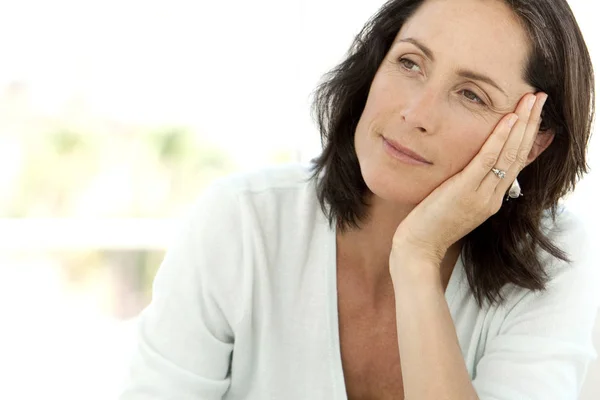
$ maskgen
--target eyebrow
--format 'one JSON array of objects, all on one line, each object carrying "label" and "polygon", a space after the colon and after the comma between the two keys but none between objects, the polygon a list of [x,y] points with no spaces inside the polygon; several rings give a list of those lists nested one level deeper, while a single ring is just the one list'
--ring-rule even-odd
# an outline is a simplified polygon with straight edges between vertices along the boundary
[{"label": "eyebrow", "polygon": [[[494,87],[503,93],[507,98],[508,96],[504,90],[493,80],[489,77],[480,73],[471,70],[465,69],[461,69],[457,71],[457,75],[468,79],[477,80],[488,84]],[[413,44],[417,47],[433,62],[436,61],[433,52],[425,45],[419,41],[413,38],[398,39],[394,44],[399,43],[405,42]]]}]

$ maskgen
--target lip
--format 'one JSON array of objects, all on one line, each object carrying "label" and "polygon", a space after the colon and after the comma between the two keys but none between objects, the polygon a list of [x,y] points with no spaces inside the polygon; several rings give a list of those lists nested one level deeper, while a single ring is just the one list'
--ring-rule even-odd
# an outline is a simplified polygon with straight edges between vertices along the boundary
[{"label": "lip", "polygon": [[392,154],[406,161],[406,159],[411,159],[421,164],[426,164],[431,165],[433,163],[423,157],[410,149],[403,146],[391,139],[388,139],[382,136],[384,143],[388,148],[388,149],[397,154]]}]

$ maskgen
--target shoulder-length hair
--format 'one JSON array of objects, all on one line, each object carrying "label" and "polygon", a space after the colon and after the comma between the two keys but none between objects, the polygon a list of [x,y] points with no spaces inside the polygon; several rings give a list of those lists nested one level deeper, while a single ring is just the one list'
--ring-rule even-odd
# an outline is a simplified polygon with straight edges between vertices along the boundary
[{"label": "shoulder-length hair", "polygon": [[[589,53],[577,23],[566,0],[504,0],[519,18],[530,39],[531,49],[522,78],[535,89],[549,94],[542,116],[540,131],[552,131],[555,136],[550,146],[519,174],[519,180],[527,195],[515,201],[505,202],[498,212],[465,237],[462,257],[470,287],[481,307],[485,298],[493,304],[504,301],[501,288],[509,283],[532,290],[544,290],[549,277],[538,252],[542,249],[560,260],[569,261],[568,255],[554,244],[541,228],[542,217],[548,210],[553,222],[556,218],[559,200],[573,189],[580,178],[587,172],[586,153],[594,116],[594,75]],[[371,194],[362,177],[354,145],[354,134],[366,102],[372,80],[402,25],[422,4],[424,0],[390,0],[366,24],[354,40],[344,60],[324,76],[314,93],[312,113],[320,130],[323,152],[312,161],[312,178],[317,180],[318,199],[332,226],[334,222],[341,231],[359,227],[368,212],[367,196]]]}]

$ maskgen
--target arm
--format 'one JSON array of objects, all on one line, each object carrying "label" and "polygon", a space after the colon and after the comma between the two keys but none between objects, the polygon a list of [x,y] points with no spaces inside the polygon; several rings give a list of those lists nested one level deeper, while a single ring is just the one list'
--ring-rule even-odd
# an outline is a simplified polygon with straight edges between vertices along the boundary
[{"label": "arm", "polygon": [[[395,293],[397,330],[399,350],[401,357],[401,365],[406,399],[434,400],[474,400],[478,398],[467,371],[439,275],[432,274],[431,279],[422,273],[418,278],[396,271],[392,275]],[[409,269],[423,271],[435,269],[427,265],[429,261],[415,257],[406,258],[402,261],[414,265]],[[415,254],[407,250],[404,254]]]},{"label": "arm", "polygon": [[[551,278],[544,292],[534,292],[516,288],[502,308],[503,318],[500,331],[488,339],[484,353],[477,365],[473,381],[469,378],[439,277],[433,273],[428,277],[427,271],[436,270],[425,257],[397,257],[397,263],[406,267],[391,270],[396,297],[397,328],[406,398],[431,399],[532,400],[577,400],[590,361],[596,356],[592,340],[592,334],[600,303],[600,271],[595,260],[588,234],[579,221],[566,216],[559,226],[562,236],[555,239],[557,245],[568,253],[572,260],[571,265],[547,257],[546,262]],[[417,249],[399,248],[396,254],[415,254]]]},{"label": "arm", "polygon": [[222,189],[214,186],[205,191],[181,233],[167,253],[154,281],[152,303],[142,312],[138,323],[137,344],[130,370],[129,380],[121,396],[120,400],[143,400],[191,399],[220,400],[230,385],[229,360],[233,347],[235,323],[239,318],[238,309],[227,296],[234,281],[231,277],[236,267],[242,265],[242,248],[239,232],[239,208],[234,198]]},{"label": "arm", "polygon": [[[547,95],[540,96],[526,95],[521,100],[514,114],[508,114],[502,118],[472,161],[459,173],[445,181],[417,205],[399,225],[394,235],[389,265],[396,298],[399,349],[407,399],[431,400],[436,399],[478,399],[470,381],[441,284],[441,264],[448,249],[497,211],[500,207],[509,184],[490,172],[493,166],[506,161],[506,156],[500,153],[513,150],[521,156],[529,152],[536,134],[542,107]],[[503,168],[508,171],[509,181],[514,181],[522,166],[518,161]],[[532,111],[533,101],[539,105]]]}]

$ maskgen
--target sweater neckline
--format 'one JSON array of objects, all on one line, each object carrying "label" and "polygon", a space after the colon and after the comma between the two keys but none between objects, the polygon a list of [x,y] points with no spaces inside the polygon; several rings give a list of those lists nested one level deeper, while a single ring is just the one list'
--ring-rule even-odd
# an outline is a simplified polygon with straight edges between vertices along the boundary
[{"label": "sweater neckline", "polygon": [[[324,225],[328,231],[327,234],[327,266],[324,270],[328,303],[328,321],[330,344],[329,354],[330,356],[331,378],[333,383],[335,394],[334,400],[348,400],[347,396],[341,356],[339,328],[339,323],[337,285],[337,245],[336,240],[337,230],[337,226],[335,222],[330,226],[328,221]],[[463,272],[462,254],[458,258],[451,274],[445,293],[445,297],[450,310],[454,310],[452,306],[459,290],[459,285]]]}]

